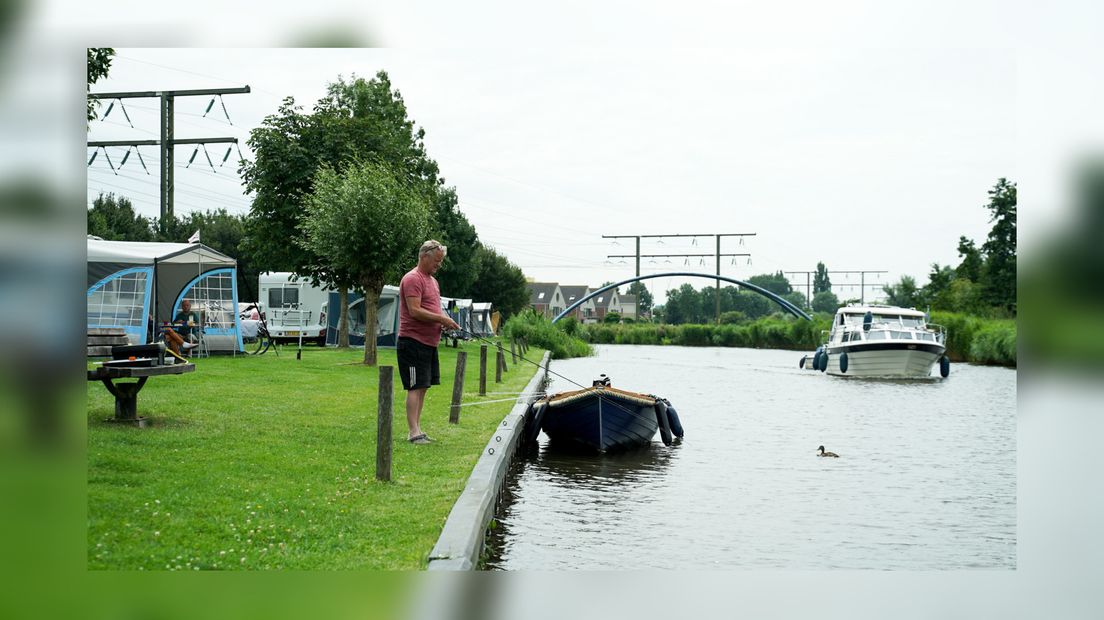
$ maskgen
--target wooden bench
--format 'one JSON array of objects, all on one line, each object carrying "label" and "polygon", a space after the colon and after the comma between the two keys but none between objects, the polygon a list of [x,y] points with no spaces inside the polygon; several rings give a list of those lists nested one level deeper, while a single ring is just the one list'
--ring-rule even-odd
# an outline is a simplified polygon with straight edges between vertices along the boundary
[{"label": "wooden bench", "polygon": [[[150,366],[101,366],[87,370],[87,380],[92,381],[101,381],[115,398],[115,416],[111,421],[124,423],[145,427],[148,423],[147,419],[137,414],[137,395],[150,377],[166,375],[177,375],[195,371],[194,363],[179,362],[174,364],[157,364]],[[88,337],[88,357],[117,357],[116,348],[130,345],[123,328],[89,328]],[[137,379],[137,382],[115,383],[115,379]]]}]

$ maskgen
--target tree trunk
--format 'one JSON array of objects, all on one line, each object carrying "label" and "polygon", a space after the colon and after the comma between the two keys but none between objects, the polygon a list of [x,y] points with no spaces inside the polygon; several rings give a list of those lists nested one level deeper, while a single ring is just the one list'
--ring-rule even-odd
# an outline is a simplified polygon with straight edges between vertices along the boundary
[{"label": "tree trunk", "polygon": [[364,301],[365,307],[365,332],[364,365],[377,366],[378,307],[380,294],[384,284],[382,276],[369,276],[361,279],[361,284],[365,297]]},{"label": "tree trunk", "polygon": [[348,313],[348,287],[343,286],[339,288],[339,299],[340,309],[337,342],[339,348],[347,348],[350,346],[349,339]]}]

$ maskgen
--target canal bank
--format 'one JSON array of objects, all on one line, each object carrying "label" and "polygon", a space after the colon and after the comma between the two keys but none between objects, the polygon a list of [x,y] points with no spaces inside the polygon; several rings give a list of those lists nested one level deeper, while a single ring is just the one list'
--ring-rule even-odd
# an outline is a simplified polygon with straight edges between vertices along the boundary
[{"label": "canal bank", "polygon": [[536,400],[541,387],[547,378],[550,353],[546,351],[537,370],[514,406],[502,421],[494,434],[488,441],[468,480],[464,490],[452,508],[436,544],[430,554],[427,569],[434,571],[469,571],[477,568],[484,543],[487,528],[494,514],[494,510],[505,481],[506,474],[521,442],[521,433],[529,404]]}]

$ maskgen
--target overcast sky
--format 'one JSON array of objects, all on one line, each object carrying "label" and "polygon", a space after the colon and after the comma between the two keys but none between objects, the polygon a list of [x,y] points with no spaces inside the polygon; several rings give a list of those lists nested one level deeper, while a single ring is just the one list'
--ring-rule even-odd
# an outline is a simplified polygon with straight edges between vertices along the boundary
[{"label": "overcast sky", "polygon": [[[616,50],[152,49],[119,48],[109,76],[94,92],[251,86],[252,94],[223,96],[232,126],[217,101],[204,119],[209,96],[176,99],[176,137],[238,136],[245,156],[247,135],[289,95],[308,110],[338,75],[370,76],[385,69],[406,101],[410,117],[426,131],[426,145],[483,242],[498,249],[534,280],[593,285],[633,276],[633,260],[606,256],[633,253],[632,240],[604,241],[601,235],[754,233],[755,237],[723,239],[721,252],[752,254],[721,259],[721,274],[740,279],[764,272],[813,270],[819,260],[833,270],[886,270],[867,279],[879,284],[911,274],[923,285],[931,263],[955,264],[960,234],[982,243],[989,228],[986,191],[1002,176],[1015,180],[1016,62],[1012,52],[976,50]],[[194,146],[176,147],[176,213],[221,208],[245,214],[250,206],[233,166],[236,152],[219,168],[226,146],[209,145],[214,173],[201,150],[187,170]],[[88,201],[103,191],[128,196],[142,215],[158,215],[157,147],[141,149],[148,176],[133,153],[116,176],[101,153],[88,169]],[[92,124],[90,140],[157,138],[157,100],[125,100],[132,130],[117,103],[107,120]],[[642,241],[641,254],[714,253],[713,237]],[[715,272],[714,259],[642,259],[642,274],[675,271]],[[657,296],[689,279],[647,280]],[[836,290],[840,298],[859,297],[859,286]],[[858,276],[837,275],[832,282],[858,285]],[[108,150],[116,167],[127,149]]]}]

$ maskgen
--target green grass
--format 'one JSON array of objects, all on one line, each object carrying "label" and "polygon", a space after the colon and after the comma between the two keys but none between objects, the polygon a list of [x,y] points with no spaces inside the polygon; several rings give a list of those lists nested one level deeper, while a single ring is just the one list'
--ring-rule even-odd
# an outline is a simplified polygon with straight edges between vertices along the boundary
[{"label": "green grass", "polygon": [[[138,429],[105,422],[114,415],[113,399],[99,382],[87,384],[88,488],[87,566],[91,569],[162,570],[225,569],[423,569],[447,516],[495,427],[514,404],[510,401],[462,408],[458,426],[447,423],[457,349],[441,347],[442,382],[428,391],[422,418],[422,427],[436,442],[419,447],[406,442],[405,395],[395,375],[392,482],[375,481],[378,368],[361,366],[362,350],[304,349],[302,361],[296,361],[293,347],[284,347],[280,355],[201,358],[194,373],[150,379],[139,396],[138,413],[153,420],[150,428]],[[518,361],[495,385],[492,349],[488,357],[488,392],[520,392],[535,373],[535,366]],[[460,348],[468,354],[464,403],[502,399],[507,395],[478,396],[479,345],[470,343]],[[380,350],[380,365],[395,365],[394,350]],[[534,347],[525,356],[538,362],[544,352]]]}]

